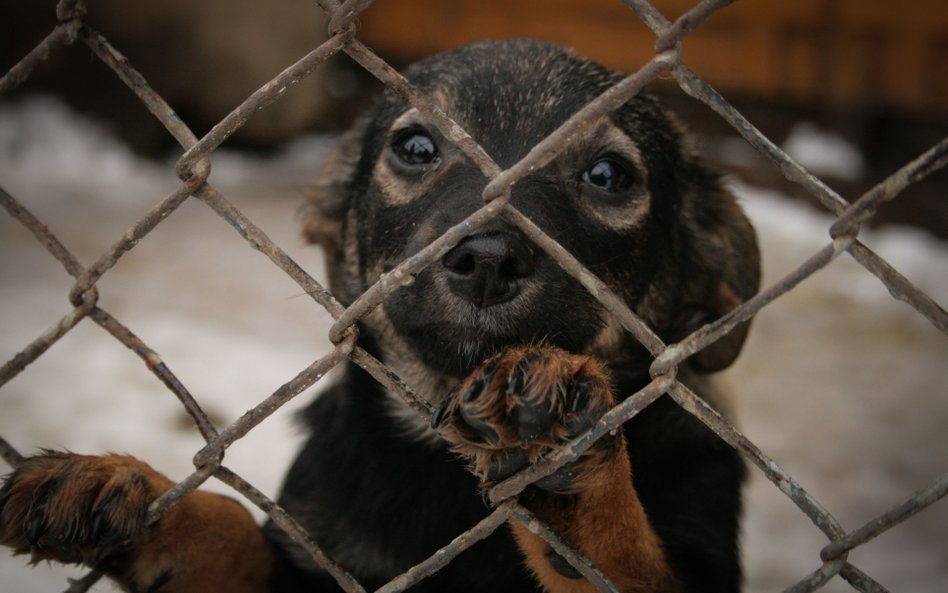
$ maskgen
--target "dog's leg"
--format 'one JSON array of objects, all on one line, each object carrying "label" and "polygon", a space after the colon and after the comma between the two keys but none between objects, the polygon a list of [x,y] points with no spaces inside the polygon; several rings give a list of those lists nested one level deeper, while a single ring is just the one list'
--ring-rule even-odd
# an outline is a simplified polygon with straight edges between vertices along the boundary
[{"label": "dog's leg", "polygon": [[[594,359],[546,346],[514,347],[492,358],[466,379],[438,411],[434,420],[455,450],[470,459],[474,472],[488,485],[507,477],[588,428],[615,402],[604,368]],[[674,591],[678,589],[658,537],[649,522],[631,480],[630,462],[621,433],[603,438],[577,460],[536,483],[531,495],[522,498],[527,506],[569,544],[589,558],[624,593]],[[528,565],[542,585],[552,593],[592,592],[596,590],[541,539],[513,521],[514,532]]]},{"label": "dog's leg", "polygon": [[149,504],[174,483],[136,458],[121,455],[87,456],[68,453],[49,452],[25,460],[7,479],[0,491],[0,542],[20,554],[31,553],[33,562],[45,560],[82,564],[102,570],[126,590],[171,593],[192,593],[215,591],[258,593],[265,591],[270,562],[270,549],[249,513],[236,501],[214,494],[198,491],[186,496],[151,525],[144,524]]}]

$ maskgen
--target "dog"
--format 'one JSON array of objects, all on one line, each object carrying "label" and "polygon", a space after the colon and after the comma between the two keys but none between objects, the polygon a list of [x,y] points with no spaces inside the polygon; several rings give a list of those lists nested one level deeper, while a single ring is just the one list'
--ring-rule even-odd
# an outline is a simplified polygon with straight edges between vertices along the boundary
[{"label": "dog", "polygon": [[[371,591],[420,562],[489,514],[483,491],[592,427],[607,410],[648,384],[651,356],[586,289],[503,215],[481,226],[391,294],[359,324],[359,344],[391,368],[436,410],[429,423],[351,362],[302,415],[310,434],[287,476],[278,502],[311,534],[325,552]],[[738,307],[759,289],[759,260],[754,230],[715,172],[702,165],[680,125],[649,94],[641,93],[577,134],[561,154],[514,185],[509,202],[592,271],[668,344]],[[157,593],[337,591],[337,583],[272,522],[259,528],[239,502],[196,490],[147,527],[144,522],[147,506],[174,483],[136,458],[117,455],[92,456],[46,451],[19,464],[0,489],[0,542],[23,554],[98,567],[128,591]],[[518,500],[569,545],[590,559],[622,592],[739,591],[741,580],[738,538],[744,465],[738,453],[664,395],[573,461],[525,489]],[[348,305],[380,278],[482,206],[487,177],[420,112],[390,89],[338,144],[310,199],[304,234],[324,248],[332,293]],[[546,41],[515,40],[478,43],[419,61],[404,75],[476,139],[501,167],[509,167],[586,104],[621,79],[618,74]],[[593,591],[592,585],[541,538],[513,520],[410,590],[460,592]],[[678,377],[708,400],[717,397],[710,375],[732,364],[748,332],[746,323],[679,365]]]}]

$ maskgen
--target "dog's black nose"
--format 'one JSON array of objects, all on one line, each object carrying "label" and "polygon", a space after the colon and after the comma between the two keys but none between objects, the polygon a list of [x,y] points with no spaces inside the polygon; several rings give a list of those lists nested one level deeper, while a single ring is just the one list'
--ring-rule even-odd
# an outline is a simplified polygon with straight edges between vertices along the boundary
[{"label": "dog's black nose", "polygon": [[535,267],[534,251],[520,237],[504,232],[489,232],[468,237],[443,257],[442,262],[451,289],[459,296],[480,308],[484,308],[511,300],[519,293],[524,280],[533,274]]}]

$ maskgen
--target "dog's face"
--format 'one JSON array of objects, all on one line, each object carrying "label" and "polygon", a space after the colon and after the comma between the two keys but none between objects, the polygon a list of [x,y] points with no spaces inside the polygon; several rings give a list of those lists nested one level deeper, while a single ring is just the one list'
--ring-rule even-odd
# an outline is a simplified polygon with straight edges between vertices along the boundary
[{"label": "dog's face", "polygon": [[[665,340],[674,341],[734,308],[758,289],[758,258],[752,229],[730,195],[721,189],[717,177],[696,162],[676,126],[649,96],[638,96],[585,130],[554,160],[514,185],[511,204],[562,245],[609,286]],[[462,376],[492,353],[515,344],[546,342],[573,352],[594,354],[614,365],[641,367],[648,362],[644,351],[578,282],[506,220],[497,219],[464,239],[445,256],[422,271],[413,283],[392,293],[366,323],[376,337],[387,361],[402,372]],[[307,224],[308,237],[326,247],[332,291],[344,302],[350,302],[386,272],[480,208],[487,178],[418,111],[390,91],[342,143],[321,180]],[[429,95],[503,167],[511,165],[587,103],[619,80],[620,76],[555,45],[526,41],[480,43],[418,62],[404,76]],[[710,372],[727,366],[739,352],[746,327],[691,358],[698,369]]]}]

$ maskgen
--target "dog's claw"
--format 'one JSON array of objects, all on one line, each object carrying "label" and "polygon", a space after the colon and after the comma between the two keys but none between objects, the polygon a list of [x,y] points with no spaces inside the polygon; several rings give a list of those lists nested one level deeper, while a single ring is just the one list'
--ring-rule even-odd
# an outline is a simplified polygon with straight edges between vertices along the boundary
[{"label": "dog's claw", "polygon": [[529,456],[526,450],[522,449],[508,449],[497,455],[492,457],[487,474],[487,478],[492,481],[501,481],[523,469],[529,464]]},{"label": "dog's claw", "polygon": [[49,480],[39,488],[35,495],[33,503],[29,511],[29,526],[26,535],[28,541],[34,545],[41,545],[41,541],[46,531],[46,511],[53,493],[58,485],[56,480]]},{"label": "dog's claw", "polygon": [[495,445],[501,442],[500,436],[497,431],[493,428],[487,420],[478,416],[462,407],[461,414],[467,426],[473,431],[486,443],[490,445]]},{"label": "dog's claw", "polygon": [[41,539],[45,531],[45,523],[42,517],[39,513],[34,513],[30,520],[27,538],[30,543],[34,545],[41,545]]},{"label": "dog's claw", "polygon": [[523,360],[517,365],[511,373],[506,393],[509,395],[513,395],[522,393],[526,380],[526,369],[527,361]]},{"label": "dog's claw", "polygon": [[483,391],[486,383],[484,377],[480,377],[472,383],[465,391],[462,397],[462,402],[469,403],[476,399]]},{"label": "dog's claw", "polygon": [[585,381],[580,380],[573,383],[571,387],[572,402],[571,407],[571,412],[578,413],[587,408],[590,400],[590,385]]},{"label": "dog's claw", "polygon": [[94,511],[92,521],[89,538],[89,545],[96,546],[100,544],[103,537],[107,532],[109,526],[105,511],[100,507]]},{"label": "dog's claw", "polygon": [[434,411],[431,418],[430,424],[433,429],[438,428],[443,422],[447,415],[451,399],[449,396],[437,406]]}]

